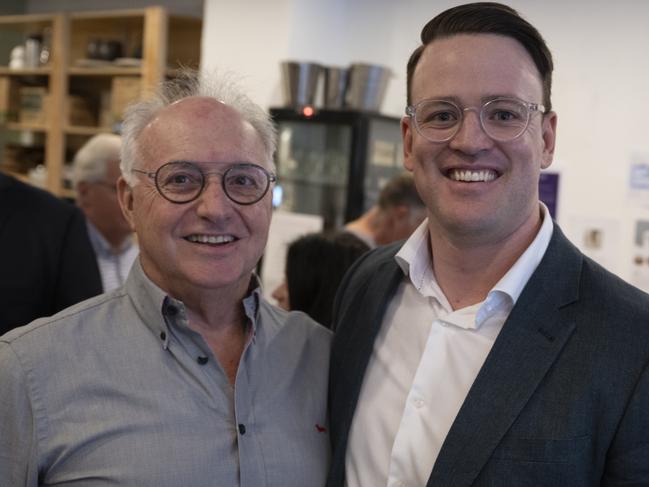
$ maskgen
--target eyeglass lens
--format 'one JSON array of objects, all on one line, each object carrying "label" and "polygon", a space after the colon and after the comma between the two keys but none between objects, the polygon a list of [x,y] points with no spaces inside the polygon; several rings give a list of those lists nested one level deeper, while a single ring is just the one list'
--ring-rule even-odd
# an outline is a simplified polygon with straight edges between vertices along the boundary
[{"label": "eyeglass lens", "polygon": [[[168,163],[160,167],[156,174],[156,185],[163,196],[171,201],[180,203],[191,201],[199,196],[205,185],[206,176],[213,173],[202,171],[196,164],[180,161]],[[260,200],[267,192],[270,182],[269,175],[260,167],[253,164],[237,164],[227,169],[222,175],[222,186],[226,196],[236,203],[245,204],[251,204]]]},{"label": "eyeglass lens", "polygon": [[[511,140],[522,134],[527,126],[529,118],[529,109],[525,104],[517,100],[503,99],[497,99],[486,103],[480,109],[480,120],[483,128],[487,135],[497,140]],[[414,115],[416,126],[422,135],[432,141],[446,141],[453,137],[459,129],[465,112],[453,103],[441,100],[431,100],[416,105]]]}]

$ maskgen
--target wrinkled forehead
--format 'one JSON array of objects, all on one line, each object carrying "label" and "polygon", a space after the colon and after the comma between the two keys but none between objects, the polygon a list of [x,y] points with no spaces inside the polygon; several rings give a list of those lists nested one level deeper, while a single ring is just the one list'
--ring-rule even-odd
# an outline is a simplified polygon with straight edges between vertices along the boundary
[{"label": "wrinkled forehead", "polygon": [[205,97],[189,97],[163,108],[150,123],[143,129],[138,138],[138,158],[151,170],[167,162],[176,160],[195,161],[206,161],[220,163],[249,162],[268,167],[269,163],[262,139],[253,126],[242,117],[237,110],[214,99]]}]

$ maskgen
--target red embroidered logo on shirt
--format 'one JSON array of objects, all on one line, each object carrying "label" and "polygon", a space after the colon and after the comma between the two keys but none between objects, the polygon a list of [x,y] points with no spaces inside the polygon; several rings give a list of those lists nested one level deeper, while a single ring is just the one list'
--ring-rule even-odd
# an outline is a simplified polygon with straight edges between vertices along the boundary
[{"label": "red embroidered logo on shirt", "polygon": [[315,425],[316,431],[320,433],[325,433],[327,431],[326,428],[316,423]]}]

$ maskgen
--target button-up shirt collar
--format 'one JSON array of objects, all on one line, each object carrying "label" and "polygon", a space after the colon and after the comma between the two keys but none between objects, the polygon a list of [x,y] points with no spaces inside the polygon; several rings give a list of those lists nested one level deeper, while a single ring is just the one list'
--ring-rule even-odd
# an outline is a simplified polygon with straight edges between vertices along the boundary
[{"label": "button-up shirt collar", "polygon": [[404,273],[421,294],[437,300],[442,307],[448,314],[443,320],[451,324],[467,329],[477,329],[490,319],[499,315],[508,315],[519,297],[524,287],[543,257],[552,235],[553,224],[546,206],[540,202],[542,218],[541,228],[532,242],[509,270],[489,292],[486,299],[479,303],[454,311],[436,280],[434,273],[427,220],[419,226],[396,255],[395,260]]},{"label": "button-up shirt collar", "polygon": [[[139,300],[134,300],[133,304],[146,326],[156,335],[161,337],[164,350],[168,349],[171,335],[173,332],[192,335],[197,332],[189,329],[186,308],[183,302],[170,296],[161,289],[147,277],[138,258],[134,264],[134,268],[125,285],[128,293],[133,296],[140,296]],[[259,309],[261,297],[261,290],[260,279],[256,274],[252,274],[248,294],[242,301],[244,312],[252,329],[252,340],[254,341],[260,321],[259,316]],[[277,332],[277,328],[269,325],[265,331],[266,336],[270,339]],[[203,348],[202,352],[207,353],[207,344]]]}]

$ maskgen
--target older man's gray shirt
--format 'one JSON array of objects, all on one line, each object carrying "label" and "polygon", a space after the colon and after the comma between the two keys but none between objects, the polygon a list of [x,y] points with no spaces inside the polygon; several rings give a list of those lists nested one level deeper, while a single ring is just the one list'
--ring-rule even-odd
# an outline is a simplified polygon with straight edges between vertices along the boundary
[{"label": "older man's gray shirt", "polygon": [[317,487],[324,484],[329,456],[326,399],[330,333],[301,313],[286,313],[268,304],[256,290],[243,302],[252,327],[252,337],[241,358],[234,389],[202,337],[187,327],[183,304],[169,298],[146,277],[137,261],[124,288],[94,298],[0,337],[0,486],[60,485],[181,486]]}]

